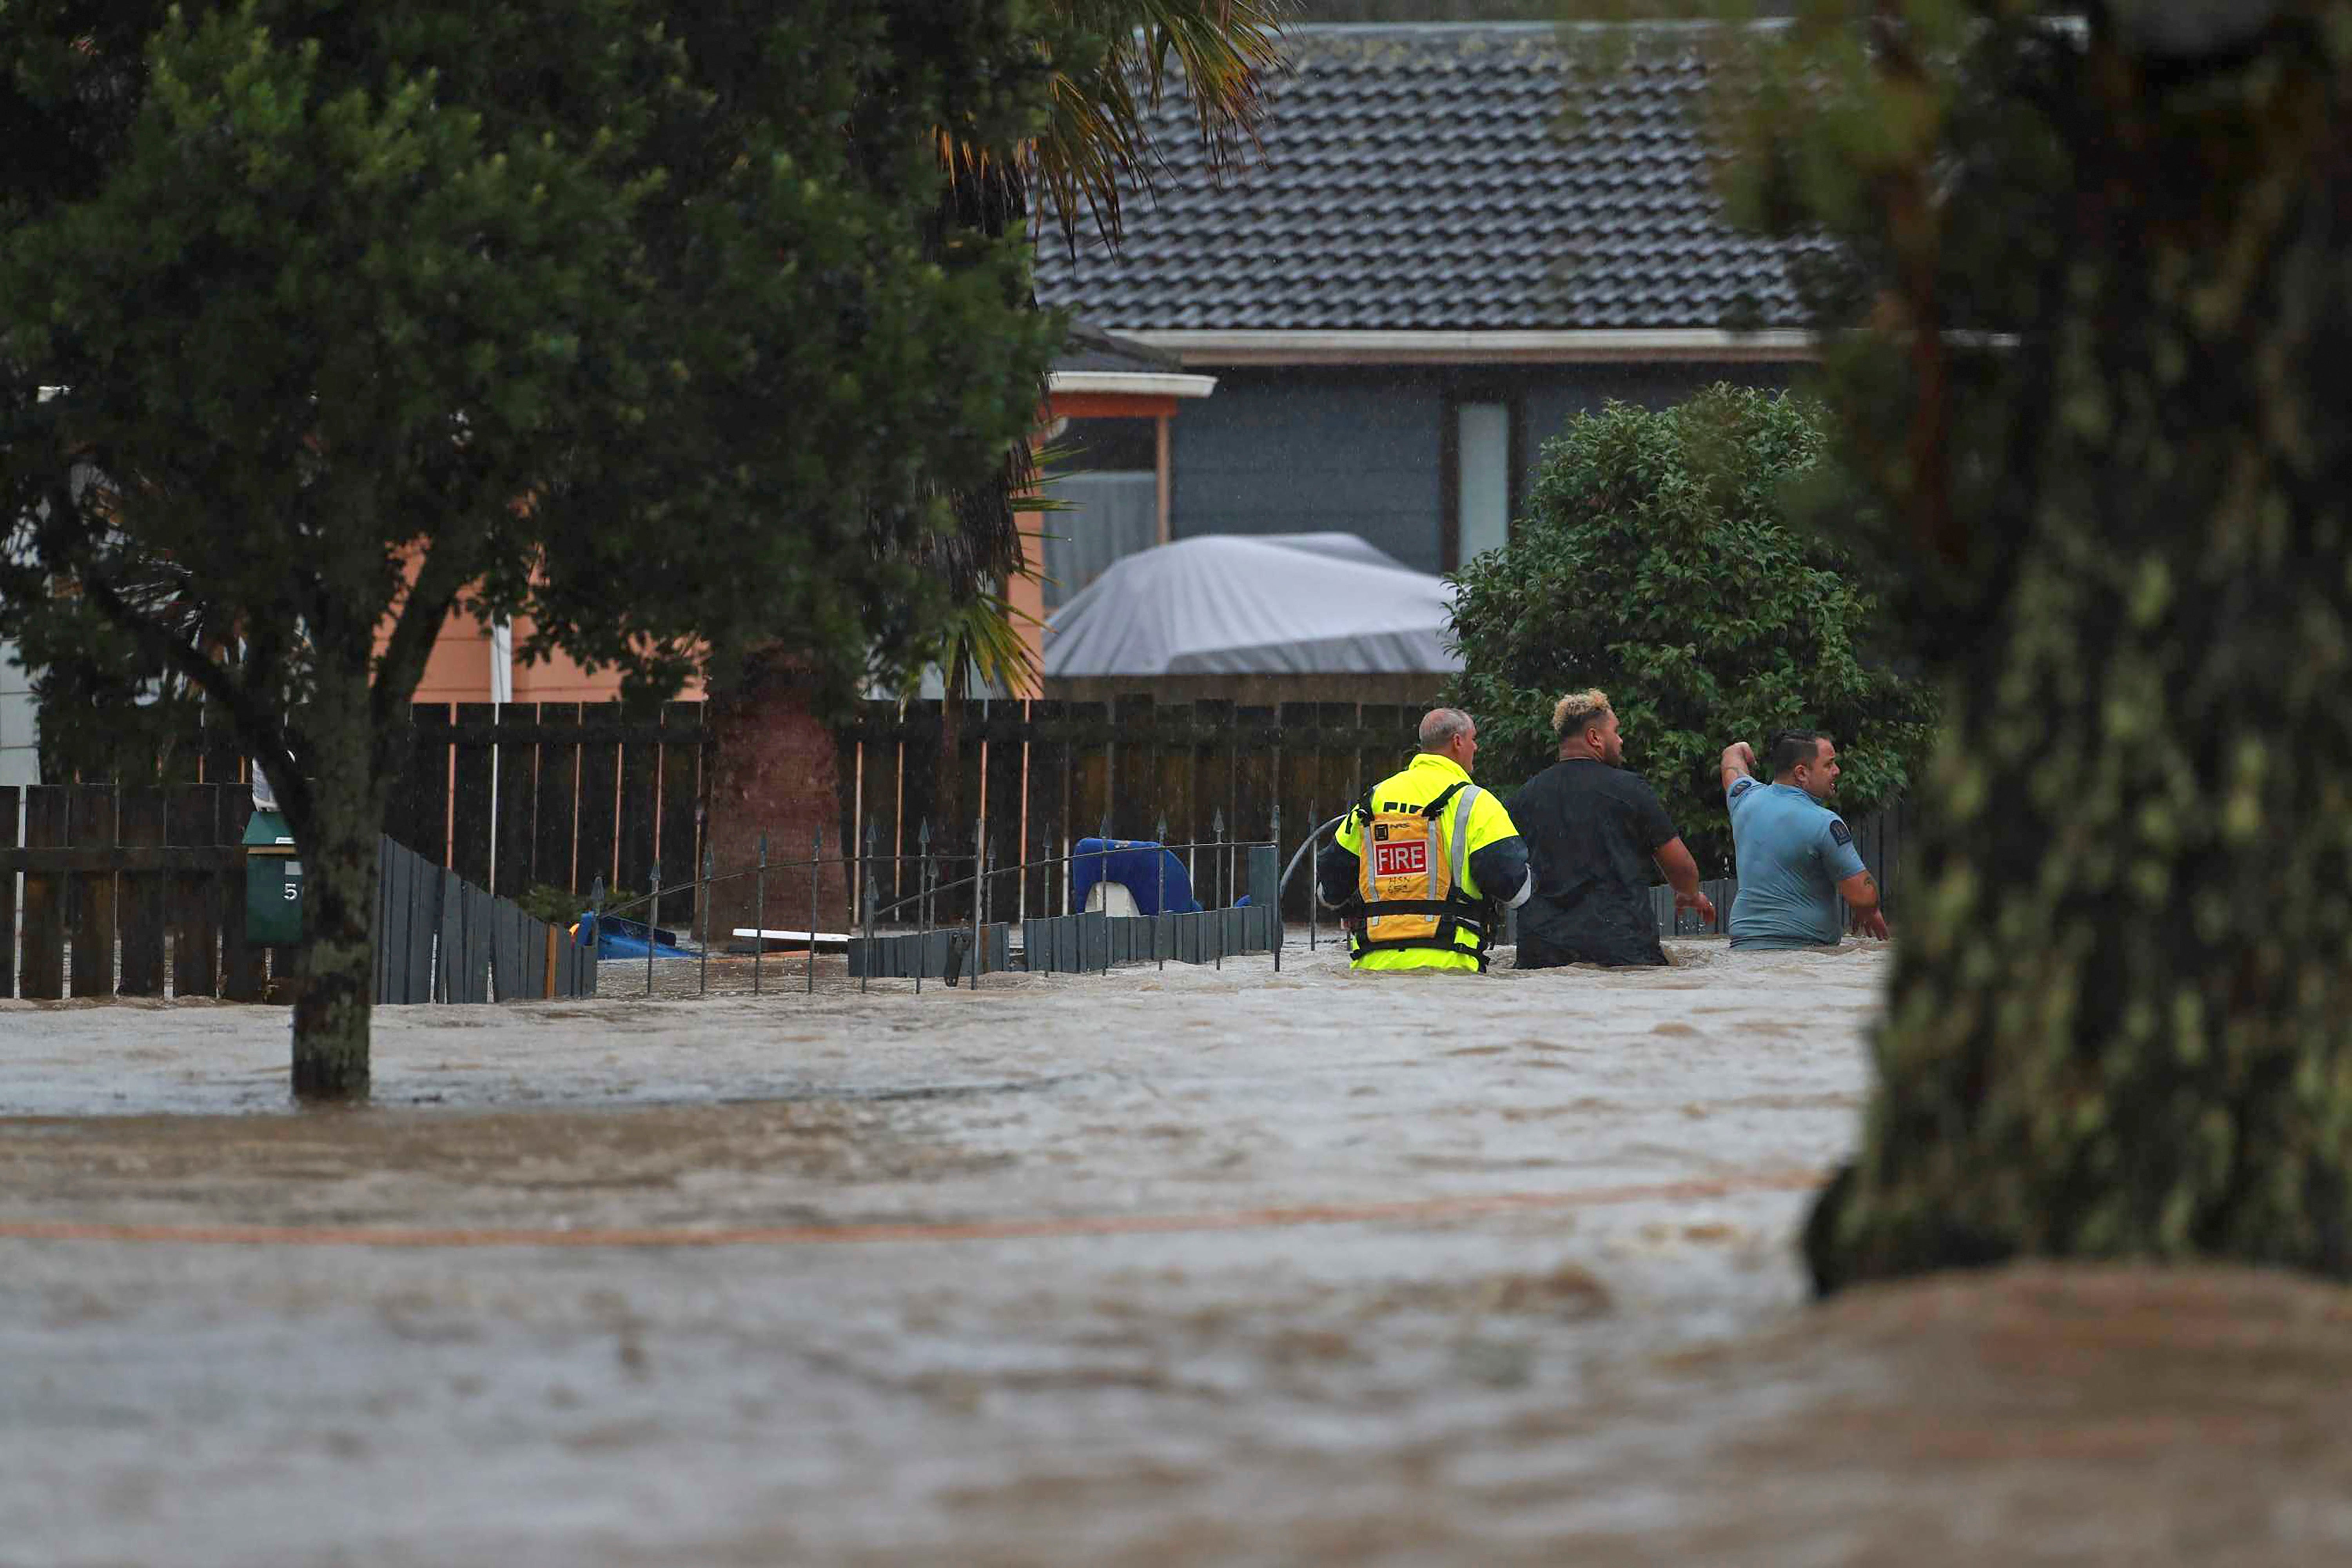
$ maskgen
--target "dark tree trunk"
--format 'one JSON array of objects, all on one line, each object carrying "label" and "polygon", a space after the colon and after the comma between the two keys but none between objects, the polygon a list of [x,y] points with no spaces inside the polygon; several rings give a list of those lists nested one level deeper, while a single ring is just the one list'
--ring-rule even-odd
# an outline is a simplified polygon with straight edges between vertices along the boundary
[{"label": "dark tree trunk", "polygon": [[[847,881],[842,863],[839,754],[834,731],[814,715],[818,691],[806,672],[772,658],[752,658],[731,686],[710,690],[709,729],[715,742],[706,836],[719,881],[711,888],[703,918],[705,940],[726,945],[736,928],[751,928],[763,917],[769,929],[796,929],[807,922],[812,906],[808,862],[819,831],[824,835],[824,860],[818,869],[817,905],[821,926],[846,919]],[[764,914],[753,877],[734,875],[754,866],[761,836],[767,837],[771,870],[764,879]]]},{"label": "dark tree trunk", "polygon": [[363,671],[339,692],[321,691],[294,743],[302,779],[278,791],[306,868],[302,977],[293,1010],[291,1078],[297,1098],[323,1100],[365,1098],[371,1086],[370,1037],[379,843],[393,773],[371,722],[366,679]]},{"label": "dark tree trunk", "polygon": [[2046,337],[2020,351],[2046,359],[2053,418],[2020,422],[2012,441],[2019,500],[1970,523],[1969,551],[2002,586],[1979,610],[1985,634],[1948,657],[1948,740],[1920,796],[1918,860],[1874,1056],[1880,1081],[1858,1159],[1818,1205],[1805,1247],[1820,1286],[2017,1257],[2219,1258],[2346,1274],[2352,1265],[2352,432],[2332,391],[2352,354],[2347,117],[2336,68],[2306,43],[2202,73],[2144,74],[2095,43],[2067,292]]}]

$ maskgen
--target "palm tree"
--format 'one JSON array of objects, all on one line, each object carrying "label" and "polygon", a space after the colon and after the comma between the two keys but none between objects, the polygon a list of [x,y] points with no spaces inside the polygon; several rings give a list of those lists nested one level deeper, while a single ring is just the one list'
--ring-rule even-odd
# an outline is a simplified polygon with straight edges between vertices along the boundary
[{"label": "palm tree", "polygon": [[[1228,169],[1256,144],[1265,77],[1279,66],[1278,0],[1060,0],[1050,9],[1055,22],[1050,119],[1036,137],[1009,150],[976,144],[942,129],[940,147],[950,179],[941,211],[940,239],[959,231],[998,237],[1026,227],[1042,235],[1049,224],[1072,248],[1087,226],[1115,251],[1123,236],[1124,199],[1150,192],[1160,153],[1155,142],[1157,112],[1172,94],[1181,97],[1213,169]],[[957,592],[957,610],[936,644],[945,700],[935,797],[947,817],[950,840],[960,821],[960,709],[975,668],[991,685],[1025,684],[1034,672],[1002,586],[1029,569],[1017,522],[1021,511],[1037,510],[1038,454],[1025,442],[1010,450],[993,483],[951,496],[956,528],[939,542],[934,563]]]},{"label": "palm tree", "polygon": [[[950,178],[941,214],[940,239],[959,230],[997,237],[1023,228],[1057,227],[1061,242],[1074,248],[1085,226],[1115,250],[1123,237],[1124,198],[1150,191],[1160,154],[1153,141],[1153,117],[1172,91],[1186,102],[1213,168],[1228,169],[1255,142],[1263,106],[1263,78],[1279,64],[1276,0],[1061,0],[1051,8],[1055,20],[1050,121],[1036,137],[1010,150],[976,143],[940,130],[941,156]],[[1037,480],[1033,454],[1025,446],[1012,454],[998,484],[956,497],[957,528],[940,562],[969,599],[1025,569],[1014,506],[1033,494]]]},{"label": "palm tree", "polygon": [[[1045,0],[1034,44],[1050,70],[1048,115],[1034,137],[1011,144],[943,125],[937,132],[939,156],[950,177],[929,236],[936,255],[947,256],[961,237],[1052,232],[1073,247],[1085,230],[1115,247],[1123,233],[1124,201],[1151,188],[1171,100],[1187,106],[1190,127],[1223,166],[1254,146],[1265,79],[1278,64],[1277,16],[1289,0]],[[1020,686],[1034,673],[1004,590],[1010,579],[1029,571],[1016,519],[1036,507],[1039,457],[1025,441],[1008,452],[992,482],[949,494],[952,524],[925,550],[927,574],[954,590],[952,611],[924,652],[945,677],[944,732],[935,785],[935,842],[961,837],[960,710],[975,668],[991,686]],[[753,658],[723,692],[713,721],[723,737],[740,727],[772,741],[781,734],[812,773],[793,789],[821,795],[835,784],[817,756],[824,739],[804,679],[793,663]],[[720,740],[719,792],[768,799],[764,773],[771,748]],[[730,865],[748,863],[754,837],[772,825],[754,813],[715,813],[709,828]],[[847,887],[819,887],[827,907],[839,908]],[[770,893],[795,901],[806,894],[771,880]]]}]

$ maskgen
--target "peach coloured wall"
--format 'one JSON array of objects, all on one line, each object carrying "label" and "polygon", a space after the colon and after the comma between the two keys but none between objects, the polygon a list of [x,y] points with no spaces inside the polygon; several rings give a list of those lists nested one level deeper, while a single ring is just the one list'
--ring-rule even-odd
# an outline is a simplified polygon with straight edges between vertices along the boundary
[{"label": "peach coloured wall", "polygon": [[[470,615],[454,611],[431,652],[414,700],[430,702],[489,702],[493,693],[491,667],[495,648],[488,630]],[[518,658],[512,667],[512,700],[519,702],[570,702],[610,700],[620,695],[621,675],[611,668],[591,674],[560,652],[551,658],[527,665]],[[704,694],[701,680],[693,679],[678,694],[678,700],[699,700]],[[514,641],[520,645],[530,632],[528,620],[516,622]]]}]

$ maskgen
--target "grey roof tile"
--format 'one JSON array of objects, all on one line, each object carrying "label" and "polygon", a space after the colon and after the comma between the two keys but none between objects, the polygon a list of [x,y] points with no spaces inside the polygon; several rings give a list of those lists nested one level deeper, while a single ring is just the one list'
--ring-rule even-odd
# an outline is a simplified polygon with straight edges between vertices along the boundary
[{"label": "grey roof tile", "polygon": [[1296,26],[1286,32],[1286,71],[1270,82],[1262,151],[1221,189],[1208,175],[1179,101],[1162,106],[1154,136],[1169,159],[1154,196],[1131,201],[1120,255],[1082,239],[1075,258],[1055,237],[1039,246],[1039,298],[1119,329],[1520,329],[1715,327],[1743,296],[1760,303],[1765,325],[1798,325],[1801,312],[1779,247],[1727,229],[1690,115],[1705,70],[1690,34],[1675,28],[1646,29],[1632,58],[1596,86],[1574,131],[1562,133],[1570,66],[1554,27],[1433,24],[1379,26]]}]

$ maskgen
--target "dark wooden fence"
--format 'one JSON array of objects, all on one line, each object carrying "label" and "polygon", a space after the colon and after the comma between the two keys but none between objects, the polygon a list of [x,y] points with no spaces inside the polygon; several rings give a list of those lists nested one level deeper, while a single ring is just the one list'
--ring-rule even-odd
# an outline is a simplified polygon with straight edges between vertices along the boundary
[{"label": "dark wooden fence", "polygon": [[[862,847],[871,826],[882,856],[913,857],[920,824],[930,823],[934,843],[968,850],[977,829],[999,864],[1033,863],[1020,877],[991,888],[990,910],[1018,920],[1069,914],[1067,868],[1046,864],[1106,825],[1118,838],[1151,838],[1164,821],[1167,841],[1204,843],[1273,838],[1277,807],[1286,857],[1317,821],[1334,815],[1412,755],[1420,711],[1393,705],[1321,703],[1241,708],[1228,702],[1160,704],[1143,696],[1108,703],[970,701],[956,724],[955,801],[940,799],[941,703],[871,702],[841,731],[841,826]],[[1238,858],[1199,849],[1188,856],[1197,897],[1205,907],[1223,907],[1245,888]],[[886,904],[911,891],[914,860],[884,866],[878,895]],[[1305,918],[1306,878],[1295,879],[1284,907],[1296,918]],[[969,865],[941,871],[942,881],[969,874]]]},{"label": "dark wooden fence", "polygon": [[[950,791],[942,791],[943,703],[867,701],[840,730],[839,839],[880,856],[877,894],[886,906],[913,894],[921,826],[929,822],[942,883],[970,877],[975,842],[986,843],[997,866],[1027,868],[990,876],[989,915],[1018,921],[1069,914],[1068,848],[1108,825],[1113,837],[1202,843],[1275,838],[1276,809],[1285,861],[1314,825],[1337,814],[1412,755],[1420,709],[1388,704],[1297,703],[1255,708],[1218,701],[1166,704],[1140,695],[1109,703],[970,700],[956,712]],[[598,877],[614,892],[644,893],[656,858],[667,872],[658,922],[681,927],[696,920],[694,872],[700,865],[715,746],[699,701],[635,709],[614,703],[415,704],[409,764],[397,786],[385,830],[395,839],[493,894],[510,898],[544,884],[584,897]],[[1904,811],[1893,806],[1856,825],[1857,843],[1895,910],[1903,894]],[[1187,855],[1200,901],[1219,908],[1242,890],[1237,858],[1202,848]],[[206,778],[240,778],[237,753],[207,731],[176,754],[200,759]],[[1308,879],[1301,874],[1285,890],[1286,916],[1306,919]],[[967,918],[969,900],[949,893],[937,913],[944,923]],[[846,930],[856,924],[853,892],[835,913]],[[152,805],[142,805],[134,831],[152,835]],[[147,837],[123,843],[182,843]]]},{"label": "dark wooden fence", "polygon": [[[512,898],[544,884],[584,895],[600,877],[613,889],[644,890],[656,856],[674,870],[698,863],[709,745],[701,701],[635,706],[608,703],[414,704],[404,768],[383,827],[393,838],[494,894]],[[249,767],[223,721],[201,713],[193,731],[166,752],[164,784],[236,784],[249,782]],[[664,914],[684,920],[688,907],[665,895]]]},{"label": "dark wooden fence", "polygon": [[[964,705],[956,727],[955,801],[941,800],[942,703],[869,702],[841,731],[841,827],[863,847],[870,826],[882,858],[878,893],[885,905],[912,893],[919,830],[928,821],[935,846],[947,846],[940,879],[969,876],[971,866],[953,858],[980,834],[997,864],[1032,863],[1026,872],[991,877],[990,913],[1017,919],[1069,914],[1067,867],[1047,863],[1107,824],[1114,837],[1150,838],[1164,821],[1169,842],[1213,842],[1274,838],[1277,807],[1284,863],[1314,826],[1337,815],[1413,754],[1420,708],[1314,702],[1253,708],[1215,701],[1165,705],[1139,696],[1112,703],[973,701]],[[1895,909],[1905,814],[1896,805],[1856,825],[1857,845]],[[1243,890],[1236,858],[1196,850],[1188,857],[1200,902],[1216,909]],[[1302,870],[1284,892],[1286,917],[1305,920],[1310,879]],[[950,904],[942,919],[961,919],[961,906]]]},{"label": "dark wooden fence", "polygon": [[[247,854],[240,842],[252,812],[249,785],[202,784],[164,787],[85,785],[0,788],[0,998],[202,997],[259,1002],[291,968],[291,951],[256,946],[246,940]],[[376,985],[378,1002],[483,1000],[594,993],[594,953],[571,947],[569,936],[386,839],[382,847]]]},{"label": "dark wooden fence", "polygon": [[496,897],[446,869],[386,838],[381,839],[373,997],[378,1004],[461,1003],[593,995],[596,988],[596,952],[574,944],[568,928],[539,921],[511,901]]},{"label": "dark wooden fence", "polygon": [[117,790],[108,785],[0,787],[0,997],[163,996],[169,988],[175,994],[258,1001],[269,987],[269,951],[245,942],[245,854],[238,846],[251,812],[250,789],[240,785],[194,784]]},{"label": "dark wooden fence", "polygon": [[[676,702],[639,710],[615,703],[415,704],[412,760],[396,791],[384,829],[390,836],[497,896],[514,897],[539,884],[584,894],[600,877],[612,889],[646,890],[656,853],[676,884],[679,869],[698,864],[709,747],[700,702]],[[683,918],[688,907],[665,897],[664,915]]]}]

